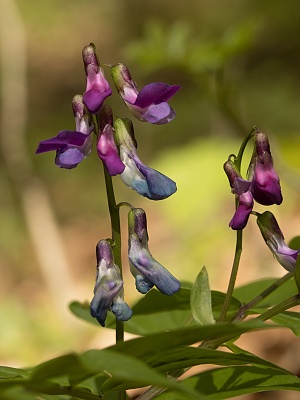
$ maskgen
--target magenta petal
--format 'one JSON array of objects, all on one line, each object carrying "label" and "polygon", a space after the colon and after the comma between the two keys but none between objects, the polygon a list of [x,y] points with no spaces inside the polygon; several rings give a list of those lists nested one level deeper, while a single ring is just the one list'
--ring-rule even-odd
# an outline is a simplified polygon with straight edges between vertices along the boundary
[{"label": "magenta petal", "polygon": [[103,92],[98,89],[97,87],[93,87],[93,88],[87,91],[83,96],[83,101],[86,106],[91,113],[93,114],[97,114],[100,110],[105,99],[112,94],[112,92],[110,88],[109,88]]},{"label": "magenta petal", "polygon": [[85,141],[87,136],[80,132],[63,130],[65,131],[60,131],[57,136],[40,142],[38,147],[36,151],[36,155],[37,154],[50,151],[57,150],[65,145],[69,145],[79,147],[83,145]]},{"label": "magenta petal", "polygon": [[141,108],[146,108],[154,103],[165,102],[169,100],[181,87],[177,85],[171,86],[161,82],[152,83],[147,85],[141,89],[134,104],[135,105]]},{"label": "magenta petal", "polygon": [[125,168],[125,166],[120,159],[119,156],[117,147],[114,141],[112,125],[107,124],[103,130],[99,138],[97,145],[97,152],[99,157],[103,162],[110,176],[114,176],[123,172]]}]

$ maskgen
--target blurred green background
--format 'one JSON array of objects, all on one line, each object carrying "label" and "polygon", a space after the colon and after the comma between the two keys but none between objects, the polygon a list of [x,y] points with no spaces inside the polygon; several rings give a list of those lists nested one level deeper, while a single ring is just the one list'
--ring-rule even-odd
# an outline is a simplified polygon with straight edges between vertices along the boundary
[{"label": "blurred green background", "polygon": [[[124,186],[118,177],[114,178],[118,201],[127,201],[147,211],[151,251],[156,258],[181,280],[194,280],[202,266],[206,264],[213,289],[226,290],[234,250],[235,234],[227,227],[235,206],[222,165],[230,153],[236,153],[243,137],[256,125],[269,135],[276,168],[281,178],[284,202],[280,208],[272,206],[287,240],[300,233],[299,210],[300,79],[300,3],[296,0],[257,0],[196,1],[80,0],[0,0],[1,74],[0,244],[0,363],[14,366],[29,365],[71,350],[80,351],[94,346],[103,347],[114,340],[111,332],[86,325],[70,314],[66,305],[72,300],[91,301],[95,277],[95,246],[97,241],[110,235],[101,162],[94,153],[74,170],[61,170],[54,165],[54,154],[34,155],[38,142],[53,136],[62,129],[74,129],[71,105],[72,96],[85,91],[85,80],[80,51],[87,43],[95,43],[102,64],[126,63],[140,88],[151,82],[160,81],[183,86],[170,103],[177,113],[177,118],[168,125],[156,126],[134,121],[140,159],[177,181],[178,192],[169,199],[159,202],[148,201]],[[284,273],[263,243],[253,218],[245,233],[245,241],[239,283],[265,276],[280,276]],[[108,102],[119,117],[131,117],[115,90]],[[125,272],[125,290],[127,301],[132,304],[138,298],[130,274]],[[124,255],[126,259],[126,216],[124,212]],[[110,82],[109,67],[104,67]]]}]

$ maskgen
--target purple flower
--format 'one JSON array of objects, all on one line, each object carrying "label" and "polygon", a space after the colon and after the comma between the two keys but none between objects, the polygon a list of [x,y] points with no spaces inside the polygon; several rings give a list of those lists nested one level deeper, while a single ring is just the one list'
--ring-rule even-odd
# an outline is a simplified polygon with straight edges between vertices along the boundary
[{"label": "purple flower", "polygon": [[123,64],[120,63],[112,67],[112,77],[116,87],[124,102],[135,117],[141,121],[147,121],[153,124],[164,124],[169,122],[174,119],[176,115],[174,110],[169,106],[168,101],[181,87],[177,85],[172,86],[159,82],[149,84],[142,88],[138,93],[137,86],[133,80],[127,67]]},{"label": "purple flower", "polygon": [[83,101],[90,113],[97,114],[100,110],[102,106],[105,99],[113,93],[107,81],[104,76],[104,74],[97,57],[95,45],[92,43],[83,48],[82,54],[84,65],[87,81],[86,90],[83,96]]},{"label": "purple flower", "polygon": [[166,176],[142,163],[137,154],[132,122],[128,119],[122,119],[118,118],[114,123],[115,131],[115,137],[121,161],[125,165],[125,169],[121,174],[121,178],[125,184],[135,190],[140,194],[152,200],[159,200],[164,199],[172,195],[177,190],[175,182]]},{"label": "purple flower", "polygon": [[148,247],[148,239],[146,215],[143,209],[135,208],[128,213],[129,239],[129,253],[128,253],[130,268],[133,275],[136,279],[136,287],[138,291],[144,294],[148,292],[154,285],[164,294],[171,295],[177,292],[180,287],[180,282],[165,268],[152,257]]},{"label": "purple flower", "polygon": [[252,180],[251,191],[255,200],[262,205],[266,205],[281,204],[283,200],[280,185],[280,180],[273,167],[273,161],[270,150],[269,142],[267,137],[264,133],[257,131],[255,135],[255,143],[254,156],[251,175],[253,175]]},{"label": "purple flower", "polygon": [[112,249],[110,243],[106,240],[101,240],[97,245],[96,249],[97,261],[97,271],[96,282],[94,290],[94,296],[91,302],[90,309],[91,315],[103,326],[105,326],[105,320],[107,316],[107,313],[110,309],[115,315],[118,320],[126,321],[132,317],[132,311],[124,300],[123,282],[120,275],[119,267],[114,263]]},{"label": "purple flower", "polygon": [[112,176],[120,174],[125,170],[125,166],[120,159],[117,147],[114,139],[113,118],[112,111],[109,106],[104,105],[99,116],[99,120],[100,130],[97,145],[97,152],[99,157],[103,162],[109,174]]},{"label": "purple flower", "polygon": [[264,239],[267,245],[270,249],[277,260],[283,267],[289,271],[294,271],[295,269],[296,261],[300,250],[295,250],[288,247],[284,241],[284,237],[274,216],[271,212],[267,211],[257,216],[257,223]]},{"label": "purple flower", "polygon": [[224,170],[227,175],[232,191],[237,197],[238,201],[238,205],[234,215],[232,219],[229,224],[230,227],[235,230],[239,230],[244,229],[247,224],[250,215],[254,204],[252,194],[250,190],[251,182],[242,179],[236,169],[233,162],[229,159],[224,165]]},{"label": "purple flower", "polygon": [[76,131],[71,131],[65,130],[61,131],[54,137],[40,142],[35,154],[37,154],[55,150],[56,152],[55,164],[62,168],[69,169],[75,168],[82,160],[90,154],[92,146],[92,136],[91,134],[94,128],[91,116],[86,111],[80,95],[77,95],[73,97],[72,105],[76,126]]}]

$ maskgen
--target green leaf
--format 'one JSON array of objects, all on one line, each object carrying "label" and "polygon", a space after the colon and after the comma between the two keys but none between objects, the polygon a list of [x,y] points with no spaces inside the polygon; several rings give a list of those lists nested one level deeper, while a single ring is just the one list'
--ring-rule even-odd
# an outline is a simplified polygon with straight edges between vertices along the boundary
[{"label": "green leaf", "polygon": [[147,359],[147,363],[161,372],[168,372],[174,370],[186,368],[198,365],[207,364],[226,366],[235,365],[243,365],[250,364],[269,368],[269,367],[287,372],[287,371],[270,362],[256,356],[250,353],[230,353],[218,350],[182,346],[169,351],[163,351],[158,355],[155,354]]},{"label": "green leaf", "polygon": [[[255,393],[264,391],[281,390],[289,390],[300,391],[300,379],[289,372],[273,368],[264,368],[253,366],[233,366],[209,370],[187,379],[182,383],[185,385],[196,390],[205,395],[205,400],[224,400],[250,393]],[[168,400],[173,399],[172,392],[169,391],[156,397],[159,400]],[[192,400],[192,397],[180,394],[177,394],[175,400]]]},{"label": "green leaf", "polygon": [[[166,378],[166,376],[154,370],[146,364],[136,358],[109,350],[90,350],[80,356],[80,360],[84,367],[92,373],[98,373],[102,370],[105,371],[115,379],[117,379],[123,383],[126,389],[150,385],[153,385],[161,387],[171,388],[177,391],[187,392],[191,393],[192,391],[185,388],[179,383]],[[105,393],[114,389],[110,384],[109,379],[102,385],[102,389]]]},{"label": "green leaf", "polygon": [[300,337],[300,314],[296,312],[286,311],[272,317],[272,321],[273,321],[292,330],[296,336]]},{"label": "green leaf", "polygon": [[197,325],[211,325],[215,323],[212,311],[212,304],[211,293],[209,283],[208,275],[207,271],[204,266],[198,275],[194,284],[191,291],[191,299],[190,301],[192,314],[195,321]]},{"label": "green leaf", "polygon": [[69,380],[63,383],[66,384],[79,382],[85,379],[90,376],[89,372],[82,365],[77,354],[69,354],[61,356],[45,362],[35,367],[33,370],[31,378],[31,382],[38,383],[42,382],[46,379],[62,376],[66,376]]},{"label": "green leaf", "polygon": [[27,378],[30,374],[29,370],[28,370],[13,368],[5,366],[0,366],[0,381],[1,383],[1,379],[7,379],[23,377]]},{"label": "green leaf", "polygon": [[267,328],[271,328],[275,327],[257,320],[254,320],[236,324],[216,324],[208,326],[186,328],[173,331],[154,334],[140,338],[133,339],[116,345],[109,348],[111,350],[134,356],[141,359],[150,355],[152,355],[154,350],[159,354],[160,351],[174,348],[180,345],[190,345],[206,339],[213,339],[217,337],[224,337],[228,340],[228,336],[235,337],[245,332],[258,329]]}]

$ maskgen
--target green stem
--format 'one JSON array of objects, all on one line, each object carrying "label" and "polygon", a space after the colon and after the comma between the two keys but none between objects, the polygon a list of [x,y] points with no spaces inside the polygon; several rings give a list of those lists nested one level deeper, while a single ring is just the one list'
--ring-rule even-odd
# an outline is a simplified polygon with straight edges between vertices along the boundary
[{"label": "green stem", "polygon": [[[104,172],[105,180],[107,195],[108,206],[111,220],[111,225],[113,245],[112,246],[114,258],[115,263],[119,266],[121,278],[122,278],[122,268],[121,245],[121,235],[120,214],[118,205],[116,203],[112,180],[105,167],[104,166]],[[124,322],[116,319],[116,343],[124,342]],[[121,390],[118,394],[118,400],[126,400],[126,392]]]},{"label": "green stem", "polygon": [[265,321],[290,308],[300,304],[300,293],[297,293],[297,294],[283,301],[265,312],[254,319]]},{"label": "green stem", "polygon": [[234,259],[231,273],[230,280],[228,285],[228,289],[226,295],[220,315],[217,322],[221,322],[225,321],[225,320],[230,303],[232,296],[237,276],[242,250],[242,237],[243,231],[241,230],[237,230],[236,242],[236,246]]},{"label": "green stem", "polygon": [[242,159],[247,144],[252,137],[257,128],[254,126],[249,133],[244,139],[240,147],[239,152],[236,158],[235,163],[236,167],[237,167],[239,172],[240,172]]},{"label": "green stem", "polygon": [[246,312],[252,308],[274,291],[283,284],[291,278],[294,274],[294,272],[289,272],[281,278],[275,282],[267,288],[261,293],[252,300],[246,304],[242,306],[236,314],[231,321],[232,323],[237,322],[238,322],[244,319],[245,317]]}]

